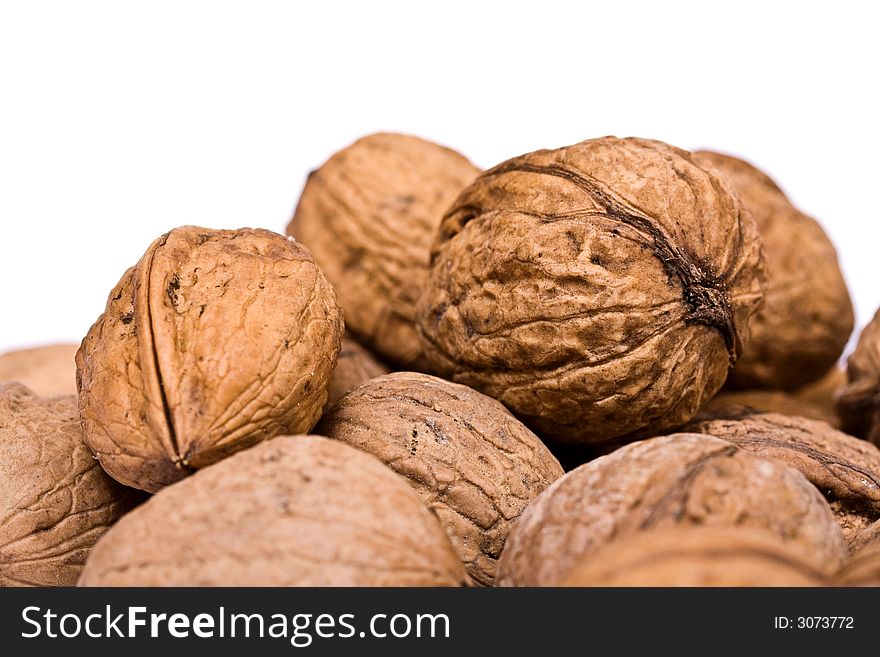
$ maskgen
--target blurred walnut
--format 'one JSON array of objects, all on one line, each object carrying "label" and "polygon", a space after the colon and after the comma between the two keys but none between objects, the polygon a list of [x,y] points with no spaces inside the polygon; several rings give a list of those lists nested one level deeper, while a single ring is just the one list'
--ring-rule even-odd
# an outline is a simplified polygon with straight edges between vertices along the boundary
[{"label": "blurred walnut", "polygon": [[368,380],[388,373],[388,368],[377,359],[365,348],[352,338],[345,336],[342,341],[342,345],[333,374],[329,382],[326,406],[328,407],[360,384]]},{"label": "blurred walnut", "polygon": [[823,497],[798,471],[778,461],[761,458],[719,438],[696,434],[674,434],[631,444],[565,474],[538,497],[522,515],[510,535],[498,565],[497,584],[509,586],[552,586],[564,580],[575,565],[608,541],[637,532],[674,525],[738,526],[768,530],[784,541],[799,544],[811,558],[831,572],[838,567],[848,552],[840,529]]},{"label": "blurred walnut", "polygon": [[76,393],[76,376],[75,355],[79,345],[72,344],[57,344],[8,352],[0,356],[0,381],[18,382],[26,386],[38,395],[49,397],[72,394]]},{"label": "blurred walnut", "polygon": [[727,179],[757,223],[764,245],[769,280],[764,303],[753,320],[751,343],[731,373],[729,385],[741,388],[777,388],[791,390],[821,377],[839,358],[853,329],[853,309],[833,244],[815,220],[797,210],[774,182],[762,172],[748,163],[734,157],[706,151],[694,153],[697,160],[714,168]]},{"label": "blurred walnut", "polygon": [[491,585],[504,543],[517,518],[532,500],[563,473],[560,465],[538,438],[496,401],[469,388],[423,374],[399,372],[370,380],[354,390],[329,410],[316,428],[316,432],[342,441],[376,456],[408,481],[440,519],[473,580],[480,584]]},{"label": "blurred walnut", "polygon": [[809,401],[796,395],[777,390],[723,390],[700,409],[696,419],[710,419],[730,414],[754,412],[772,412],[824,421],[836,428],[840,423],[834,410]]},{"label": "blurred walnut", "polygon": [[346,326],[365,346],[392,362],[405,367],[420,366],[423,347],[413,326],[414,310],[429,265],[430,247],[443,213],[456,196],[479,172],[467,159],[454,151],[415,137],[396,134],[378,133],[363,138],[332,156],[324,165],[310,174],[287,232],[306,245],[336,290],[345,315]]},{"label": "blurred walnut", "polygon": [[840,420],[837,410],[836,401],[837,392],[846,384],[846,372],[842,367],[835,365],[821,378],[800,388],[793,392],[797,398],[814,406],[822,409],[823,413],[834,419],[833,425],[839,428]]},{"label": "blurred walnut", "polygon": [[234,231],[184,227],[173,230],[155,241],[134,268],[128,270],[111,293],[104,313],[92,327],[77,354],[79,401],[85,438],[107,473],[123,483],[152,492],[224,457],[279,433],[309,431],[321,414],[344,329],[333,291],[305,248],[280,235],[264,230],[245,229]]},{"label": "blurred walnut", "polygon": [[690,423],[683,430],[707,434],[730,441],[739,447],[767,458],[777,459],[798,470],[826,497],[847,540],[851,540],[865,527],[880,518],[880,451],[874,445],[836,430],[824,422],[774,413],[765,413],[733,410],[729,414]]},{"label": "blurred walnut", "polygon": [[75,397],[71,395],[52,398],[39,397],[20,383],[0,383],[0,537],[0,586],[74,586],[93,545],[118,518],[141,499],[141,493],[120,485],[103,471],[83,441]]},{"label": "blurred walnut", "polygon": [[79,582],[82,586],[458,586],[469,582],[441,525],[406,483],[377,460],[340,442],[316,436],[277,437],[235,455],[159,492],[148,502],[124,518],[96,545]]},{"label": "blurred walnut", "polygon": [[557,441],[573,443],[609,443],[657,433],[687,421],[722,386],[747,337],[749,319],[761,301],[764,278],[760,241],[753,221],[723,180],[694,161],[689,153],[656,141],[606,137],[555,150],[542,150],[509,160],[485,172],[459,196],[443,220],[428,279],[418,306],[418,324],[428,344],[426,355],[436,372],[498,398],[531,428]]},{"label": "blurred walnut", "polygon": [[875,523],[870,527],[866,528],[852,545],[854,553],[837,574],[835,581],[840,586],[880,586],[880,523]]},{"label": "blurred walnut", "polygon": [[863,330],[855,350],[847,361],[847,384],[838,392],[838,409],[844,429],[856,436],[869,440],[880,446],[880,309],[871,321]]},{"label": "blurred walnut", "polygon": [[651,587],[760,586],[768,587],[795,586],[823,586],[828,582],[821,566],[797,546],[765,531],[741,527],[672,527],[627,536],[603,546],[583,559],[563,582],[563,586],[647,586]]}]

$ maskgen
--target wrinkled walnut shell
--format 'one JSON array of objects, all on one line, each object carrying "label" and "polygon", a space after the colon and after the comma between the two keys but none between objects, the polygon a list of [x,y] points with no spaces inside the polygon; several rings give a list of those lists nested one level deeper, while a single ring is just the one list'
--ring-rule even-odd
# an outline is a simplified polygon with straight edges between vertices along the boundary
[{"label": "wrinkled walnut shell", "polygon": [[563,586],[663,587],[822,586],[828,583],[821,567],[795,545],[781,540],[769,532],[741,527],[672,527],[628,536],[599,548],[581,561],[563,582]]},{"label": "wrinkled walnut shell", "polygon": [[855,349],[847,363],[847,383],[838,393],[838,410],[844,429],[854,435],[869,440],[880,447],[880,310],[878,310],[871,322],[863,329]]},{"label": "wrinkled walnut shell", "polygon": [[173,230],[155,241],[134,268],[127,271],[110,295],[105,312],[91,328],[77,355],[79,402],[86,441],[108,473],[120,482],[152,492],[228,455],[279,433],[307,432],[319,419],[343,332],[342,321],[333,291],[305,248],[287,238],[265,230],[245,229],[234,231],[184,227]]},{"label": "wrinkled walnut shell", "polygon": [[727,416],[733,414],[747,414],[753,412],[772,412],[790,416],[797,416],[825,422],[837,428],[840,422],[833,410],[792,394],[776,390],[723,390],[700,409],[695,421]]},{"label": "wrinkled walnut shell", "polygon": [[734,412],[728,415],[688,424],[683,430],[707,434],[730,441],[739,447],[767,458],[777,459],[801,472],[827,499],[848,541],[865,527],[880,518],[880,451],[874,445],[836,430],[824,422],[774,413]]},{"label": "wrinkled walnut shell", "polygon": [[799,544],[828,570],[835,570],[847,555],[843,536],[822,496],[799,472],[779,462],[759,457],[718,438],[697,434],[675,434],[634,443],[570,471],[541,494],[523,514],[508,539],[498,567],[496,584],[507,586],[550,586],[560,583],[580,560],[612,539],[640,531],[673,525],[741,526],[769,530],[784,540]]},{"label": "wrinkled walnut shell", "polygon": [[479,172],[467,159],[452,150],[418,138],[399,134],[378,133],[365,137],[333,155],[325,164],[310,174],[287,232],[308,247],[336,291],[345,314],[346,326],[364,345],[386,359],[403,367],[421,366],[423,347],[414,328],[414,311],[429,264],[431,244],[443,213],[456,196]]},{"label": "wrinkled walnut shell", "polygon": [[316,432],[340,440],[376,456],[408,481],[445,527],[471,578],[478,584],[490,585],[494,578],[498,558],[510,531],[520,514],[537,495],[563,474],[559,463],[536,436],[517,420],[498,402],[469,388],[423,374],[399,372],[371,380],[357,388],[330,409],[316,428]]},{"label": "wrinkled walnut shell", "polygon": [[388,368],[378,360],[365,348],[352,338],[345,336],[342,341],[341,348],[333,374],[328,385],[328,390],[326,406],[330,406],[356,387],[368,380],[388,373]]},{"label": "wrinkled walnut shell", "polygon": [[482,174],[459,197],[444,218],[428,278],[417,311],[418,326],[428,344],[425,354],[438,374],[471,386],[501,401],[534,430],[560,442],[594,444],[659,433],[686,422],[721,387],[748,334],[748,323],[761,299],[765,275],[756,225],[724,181],[695,163],[689,153],[656,141],[606,137],[555,150],[539,151],[512,159]]},{"label": "wrinkled walnut shell", "polygon": [[467,577],[443,529],[408,485],[377,460],[342,443],[313,435],[273,438],[223,461],[163,490],[114,526],[94,549],[78,583],[83,586],[454,586],[467,583]]},{"label": "wrinkled walnut shell", "polygon": [[0,586],[71,586],[75,584],[89,552],[108,527],[141,499],[141,493],[120,485],[103,471],[83,441],[75,396],[40,398],[20,383],[0,384],[0,531]]},{"label": "wrinkled walnut shell", "polygon": [[79,345],[69,344],[59,344],[7,352],[0,356],[0,381],[18,382],[26,386],[38,395],[48,397],[76,394],[76,376],[75,355]]},{"label": "wrinkled walnut shell", "polygon": [[854,317],[853,308],[833,244],[817,222],[794,207],[779,187],[765,174],[747,162],[734,157],[706,151],[694,153],[696,160],[715,169],[726,178],[756,222],[764,244],[768,281],[764,303],[753,319],[750,343],[732,371],[728,385],[739,388],[771,388],[792,390],[823,376],[839,359],[853,329]]},{"label": "wrinkled walnut shell", "polygon": [[835,584],[842,586],[880,586],[880,533],[877,529],[880,523],[875,523],[875,527],[869,527],[862,533],[866,535],[857,544],[862,546],[858,549],[855,542],[853,546],[854,553],[836,575]]}]

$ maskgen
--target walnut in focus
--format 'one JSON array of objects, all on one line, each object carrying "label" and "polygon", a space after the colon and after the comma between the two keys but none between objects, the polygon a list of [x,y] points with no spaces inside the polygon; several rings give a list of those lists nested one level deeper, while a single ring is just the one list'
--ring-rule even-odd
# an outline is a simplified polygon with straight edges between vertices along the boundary
[{"label": "walnut in focus", "polygon": [[431,245],[443,213],[458,194],[479,172],[465,157],[450,149],[412,136],[380,133],[367,136],[333,155],[325,164],[310,174],[287,232],[306,245],[336,290],[345,315],[346,326],[362,344],[385,359],[402,367],[421,367],[423,348],[413,325],[415,304],[419,296],[429,263]]},{"label": "walnut in focus", "polygon": [[356,341],[347,335],[343,338],[336,366],[328,385],[328,389],[326,406],[328,407],[353,389],[368,380],[388,373],[388,368]]},{"label": "walnut in focus", "polygon": [[538,438],[515,418],[498,402],[467,387],[422,374],[399,372],[370,380],[354,390],[329,410],[316,428],[316,432],[340,440],[376,456],[408,481],[445,527],[471,578],[478,584],[489,585],[493,582],[498,559],[511,528],[527,505],[563,473],[560,464]]},{"label": "walnut in focus", "polygon": [[58,344],[13,351],[0,355],[0,381],[18,382],[26,386],[38,395],[48,397],[76,394],[76,376],[75,355],[79,345],[73,344]]},{"label": "walnut in focus", "polygon": [[760,239],[755,224],[726,183],[683,151],[657,141],[606,137],[555,150],[542,150],[509,160],[483,173],[459,196],[443,220],[428,279],[418,306],[418,325],[428,345],[426,354],[435,372],[498,398],[532,429],[559,442],[590,444],[621,442],[671,429],[688,420],[721,387],[747,339],[749,320],[763,297],[764,273]]},{"label": "walnut in focus", "polygon": [[751,342],[731,373],[729,385],[739,388],[770,388],[792,390],[823,376],[839,359],[853,329],[854,317],[853,308],[833,244],[817,222],[794,207],[779,187],[765,174],[747,162],[734,157],[708,151],[694,153],[696,160],[714,168],[727,179],[757,223],[764,245],[768,278],[765,300],[753,321]]},{"label": "walnut in focus", "polygon": [[92,327],[77,354],[79,404],[86,441],[109,474],[123,483],[152,492],[230,454],[277,434],[309,431],[320,416],[344,329],[333,291],[305,248],[276,233],[257,229],[221,230],[183,226],[157,239],[135,266],[127,271],[110,295],[105,312]]},{"label": "walnut in focus", "polygon": [[408,485],[376,459],[342,443],[315,436],[274,437],[164,489],[113,527],[95,548],[78,583],[83,586],[459,586],[469,581],[442,527]]},{"label": "walnut in focus", "polygon": [[854,435],[869,440],[880,447],[880,309],[861,333],[856,348],[847,361],[847,383],[838,391],[837,406],[843,428]]}]

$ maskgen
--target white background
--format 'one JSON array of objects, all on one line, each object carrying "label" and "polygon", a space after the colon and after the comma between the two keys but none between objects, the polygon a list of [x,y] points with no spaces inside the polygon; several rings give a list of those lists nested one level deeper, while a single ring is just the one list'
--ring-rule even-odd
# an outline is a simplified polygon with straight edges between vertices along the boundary
[{"label": "white background", "polygon": [[880,247],[877,202],[880,155],[877,16],[872,3],[670,2],[493,3],[171,2],[0,2],[0,350],[53,341],[79,341],[103,308],[110,288],[156,236],[181,223],[218,227],[262,226],[283,232],[308,171],[360,135],[379,130],[406,131],[454,146],[483,167],[536,148],[555,147],[606,134],[650,136],[687,148],[710,147],[746,156],[772,174],[801,208],[821,220],[837,245],[862,325],[880,303]]}]

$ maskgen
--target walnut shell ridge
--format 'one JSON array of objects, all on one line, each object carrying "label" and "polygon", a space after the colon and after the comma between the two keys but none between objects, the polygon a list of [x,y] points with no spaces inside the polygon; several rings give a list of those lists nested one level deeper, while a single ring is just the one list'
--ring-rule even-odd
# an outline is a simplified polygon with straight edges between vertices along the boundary
[{"label": "walnut shell ridge", "polygon": [[385,359],[404,368],[421,368],[423,347],[414,327],[414,311],[429,265],[431,244],[443,214],[455,197],[480,172],[465,157],[452,150],[422,139],[400,134],[378,133],[367,136],[338,152],[309,176],[287,232],[308,247],[336,291],[345,314],[346,326],[362,344]]},{"label": "walnut shell ridge", "polygon": [[220,230],[183,226],[158,238],[135,266],[127,271],[111,293],[105,311],[87,334],[76,357],[79,400],[85,439],[105,470],[120,482],[152,492],[226,456],[277,434],[309,431],[321,414],[344,328],[333,290],[305,248],[284,236],[260,229]]},{"label": "walnut shell ridge", "polygon": [[317,427],[316,432],[341,441],[374,455],[407,480],[445,527],[468,573],[476,584],[489,585],[493,582],[498,559],[511,528],[527,505],[564,472],[557,460],[537,437],[516,419],[498,402],[467,387],[423,374],[399,372],[370,380],[354,390],[329,409]]},{"label": "walnut shell ridge", "polygon": [[734,367],[728,382],[732,388],[770,388],[792,390],[823,376],[839,359],[853,330],[854,311],[833,244],[817,221],[796,209],[777,185],[763,172],[741,159],[708,151],[700,151],[693,154],[698,161],[712,167],[725,177],[755,220],[763,241],[768,278],[764,303],[753,319],[750,344]]},{"label": "walnut shell ridge", "polygon": [[141,500],[142,493],[118,484],[104,472],[83,441],[75,396],[42,398],[19,383],[0,384],[0,538],[0,586],[71,586],[75,584],[93,546],[115,521]]},{"label": "walnut shell ridge", "polygon": [[739,447],[763,457],[777,459],[801,472],[826,497],[846,538],[850,541],[864,528],[880,518],[880,450],[872,444],[836,430],[825,422],[775,413],[733,410],[727,414],[692,422],[684,427],[684,431],[707,434],[730,441]]},{"label": "walnut shell ridge", "polygon": [[779,462],[754,455],[727,441],[707,435],[683,433],[633,443],[570,471],[546,490],[523,513],[509,537],[498,566],[496,584],[503,586],[550,586],[559,584],[578,562],[609,541],[633,533],[674,525],[737,526],[767,530],[785,541],[797,543],[830,572],[839,567],[848,552],[843,536],[824,498],[800,472]]},{"label": "walnut shell ridge", "polygon": [[458,197],[443,220],[430,271],[417,311],[418,326],[426,342],[426,356],[435,372],[499,399],[532,429],[557,441],[584,444],[622,442],[676,427],[689,419],[721,387],[747,339],[749,319],[761,301],[764,276],[760,239],[754,222],[725,182],[693,161],[690,154],[657,141],[606,137],[555,150],[543,150],[512,159],[485,172]]},{"label": "walnut shell ridge", "polygon": [[469,581],[441,525],[407,484],[378,460],[340,442],[316,436],[281,436],[262,442],[165,489],[117,523],[92,552],[78,584],[82,586],[459,586]]},{"label": "walnut shell ridge", "polygon": [[828,579],[821,566],[795,545],[783,541],[769,532],[743,527],[670,527],[626,536],[603,546],[582,560],[563,582],[563,586],[703,587],[707,586],[740,587],[824,586],[828,584]]},{"label": "walnut shell ridge", "polygon": [[862,331],[855,349],[847,361],[847,383],[839,391],[837,397],[837,407],[844,429],[852,434],[870,441],[880,447],[880,309]]}]

